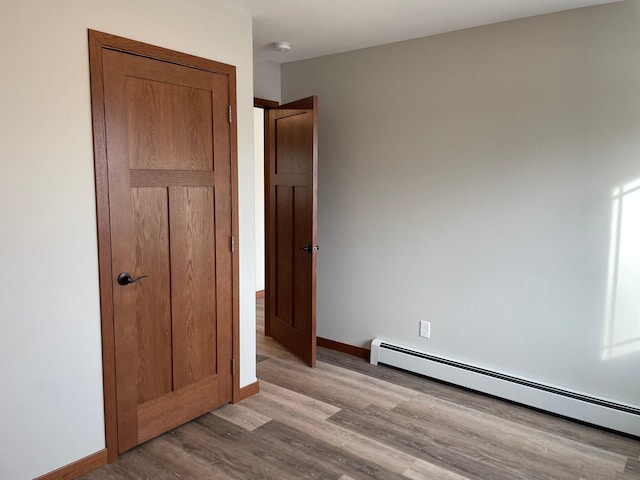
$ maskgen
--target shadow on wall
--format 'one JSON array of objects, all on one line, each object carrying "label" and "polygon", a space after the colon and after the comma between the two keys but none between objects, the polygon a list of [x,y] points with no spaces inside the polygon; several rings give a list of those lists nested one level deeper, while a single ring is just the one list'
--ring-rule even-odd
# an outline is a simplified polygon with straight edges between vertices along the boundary
[{"label": "shadow on wall", "polygon": [[615,188],[612,197],[612,216],[605,326],[602,356],[604,361],[624,355],[640,351],[640,178],[632,182]]}]

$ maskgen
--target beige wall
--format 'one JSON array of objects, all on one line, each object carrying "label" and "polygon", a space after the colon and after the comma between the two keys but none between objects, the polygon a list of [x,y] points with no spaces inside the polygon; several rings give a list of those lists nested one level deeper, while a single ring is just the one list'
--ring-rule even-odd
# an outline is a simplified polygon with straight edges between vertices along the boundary
[{"label": "beige wall", "polygon": [[[640,179],[640,3],[631,1],[532,18],[282,65],[282,101],[319,95],[319,187],[318,336],[364,347],[375,336],[468,363],[640,406],[640,382],[634,381],[640,359],[640,203],[633,182]],[[431,321],[431,340],[419,338],[418,320]],[[613,198],[619,188],[625,195]]]},{"label": "beige wall", "polygon": [[0,412],[0,479],[30,479],[77,460],[104,448],[99,302],[87,29],[91,28],[236,65],[238,100],[241,310],[241,386],[255,381],[254,205],[251,17],[210,0],[114,0],[110,1],[84,0],[36,1],[4,0],[0,7],[0,47],[2,62],[2,88],[0,92],[0,224],[2,231],[0,239],[0,325],[0,374],[3,396]]}]

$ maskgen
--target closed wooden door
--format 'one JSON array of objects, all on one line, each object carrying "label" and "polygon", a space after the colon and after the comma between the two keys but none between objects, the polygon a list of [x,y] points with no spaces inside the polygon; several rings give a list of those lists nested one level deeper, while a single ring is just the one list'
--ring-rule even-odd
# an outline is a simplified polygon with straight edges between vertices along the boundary
[{"label": "closed wooden door", "polygon": [[232,193],[230,107],[230,78],[227,74],[109,49],[102,49],[103,100],[108,180],[109,233],[111,248],[111,285],[112,289],[118,450],[122,452],[132,447],[232,400],[233,382],[233,312]]},{"label": "closed wooden door", "polygon": [[268,111],[267,133],[266,198],[266,223],[267,227],[266,264],[267,275],[265,333],[281,343],[311,366],[315,366],[316,356],[316,292],[317,234],[317,97],[309,97]]}]

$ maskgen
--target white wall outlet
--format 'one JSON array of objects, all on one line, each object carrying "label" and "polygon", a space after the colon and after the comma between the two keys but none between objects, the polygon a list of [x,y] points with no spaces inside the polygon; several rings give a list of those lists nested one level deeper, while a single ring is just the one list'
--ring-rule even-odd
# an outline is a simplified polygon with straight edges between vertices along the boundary
[{"label": "white wall outlet", "polygon": [[420,321],[420,332],[419,334],[421,337],[430,338],[430,333],[431,327],[430,322],[426,321]]}]

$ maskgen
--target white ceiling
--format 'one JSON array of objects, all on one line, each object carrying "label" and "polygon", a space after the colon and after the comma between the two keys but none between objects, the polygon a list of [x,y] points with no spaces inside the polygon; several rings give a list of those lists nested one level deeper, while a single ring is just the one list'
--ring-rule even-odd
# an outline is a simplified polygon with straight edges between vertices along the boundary
[{"label": "white ceiling", "polygon": [[[225,2],[250,12],[253,18],[254,55],[280,63],[288,62],[431,35],[510,20],[605,3],[612,3],[620,0],[225,0]],[[289,41],[294,48],[287,54],[274,52],[270,46],[273,41]]]}]

